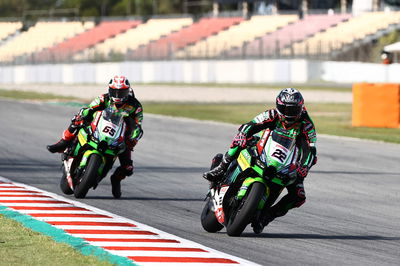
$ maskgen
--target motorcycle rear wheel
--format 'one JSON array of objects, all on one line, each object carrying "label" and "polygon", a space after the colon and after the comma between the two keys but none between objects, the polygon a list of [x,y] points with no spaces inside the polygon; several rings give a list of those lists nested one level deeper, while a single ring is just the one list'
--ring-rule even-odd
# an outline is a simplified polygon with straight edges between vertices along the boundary
[{"label": "motorcycle rear wheel", "polygon": [[102,161],[102,159],[100,155],[96,154],[91,154],[88,160],[88,163],[80,181],[75,187],[74,192],[74,196],[77,198],[84,198],[88,192],[89,189],[95,184],[98,174],[98,170],[101,165]]},{"label": "motorcycle rear wheel", "polygon": [[210,198],[209,197],[205,205],[201,214],[201,223],[204,230],[208,232],[213,233],[220,231],[223,227],[224,226],[220,224],[215,216],[215,215],[211,208],[212,203],[211,202]]},{"label": "motorcycle rear wheel", "polygon": [[60,181],[60,188],[63,193],[67,195],[70,195],[74,193],[72,189],[70,188],[67,180],[64,166],[62,166],[62,172],[63,174]]},{"label": "motorcycle rear wheel", "polygon": [[251,221],[257,211],[257,207],[265,192],[265,186],[261,183],[255,181],[250,188],[250,190],[242,201],[239,205],[238,209],[232,211],[227,224],[227,234],[230,236],[240,236],[246,227]]}]

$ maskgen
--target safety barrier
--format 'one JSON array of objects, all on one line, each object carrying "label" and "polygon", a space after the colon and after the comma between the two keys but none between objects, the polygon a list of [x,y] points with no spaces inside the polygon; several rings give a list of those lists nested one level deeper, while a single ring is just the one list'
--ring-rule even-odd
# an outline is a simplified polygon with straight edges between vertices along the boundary
[{"label": "safety barrier", "polygon": [[353,86],[353,100],[352,121],[352,125],[358,127],[371,127],[394,128],[400,128],[400,84],[390,83],[355,83]]}]

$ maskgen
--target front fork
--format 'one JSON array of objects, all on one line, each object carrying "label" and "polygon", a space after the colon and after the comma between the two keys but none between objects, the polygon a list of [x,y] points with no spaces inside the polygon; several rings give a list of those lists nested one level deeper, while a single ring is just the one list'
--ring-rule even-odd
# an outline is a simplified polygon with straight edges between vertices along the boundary
[{"label": "front fork", "polygon": [[248,193],[250,186],[256,182],[262,183],[265,187],[265,192],[259,203],[257,207],[257,211],[255,215],[254,220],[256,221],[260,219],[264,208],[265,208],[266,202],[270,194],[270,189],[269,187],[263,178],[259,177],[249,177],[244,180],[244,181],[241,187],[236,196],[236,201],[241,201],[245,196]]},{"label": "front fork", "polygon": [[92,154],[98,154],[100,155],[102,159],[102,163],[98,170],[98,176],[100,180],[97,180],[97,184],[102,178],[102,174],[106,161],[105,157],[99,152],[96,150],[86,150],[83,155],[79,165],[75,171],[75,174],[73,178],[71,172],[71,167],[74,159],[76,158],[74,157],[68,157],[64,159],[63,160],[64,169],[69,187],[70,187],[73,191],[76,184],[81,176],[83,172],[83,168],[84,170],[87,165],[88,159]]}]

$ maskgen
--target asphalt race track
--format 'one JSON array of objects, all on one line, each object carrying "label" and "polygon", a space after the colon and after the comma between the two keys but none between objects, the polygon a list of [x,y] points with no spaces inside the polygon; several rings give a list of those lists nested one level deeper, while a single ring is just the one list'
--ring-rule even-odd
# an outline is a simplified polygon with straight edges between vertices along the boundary
[{"label": "asphalt race track", "polygon": [[[286,216],[276,220],[259,235],[252,234],[250,226],[240,239],[229,237],[223,232],[212,234],[203,231],[199,219],[208,185],[201,175],[209,166],[212,156],[227,149],[231,138],[236,132],[237,126],[149,115],[145,113],[144,136],[134,153],[135,174],[123,181],[123,196],[119,201],[112,198],[109,178],[105,179],[95,191],[90,191],[86,199],[80,201],[94,206],[227,253],[265,265],[400,265],[400,145],[388,144],[322,136],[319,137],[318,148],[319,161],[305,181],[307,201],[301,208],[293,210]],[[50,154],[44,147],[58,140],[77,108],[47,104],[25,103],[0,99],[0,175],[17,182],[25,183],[51,192],[60,193],[58,185],[61,176],[59,155]]]}]

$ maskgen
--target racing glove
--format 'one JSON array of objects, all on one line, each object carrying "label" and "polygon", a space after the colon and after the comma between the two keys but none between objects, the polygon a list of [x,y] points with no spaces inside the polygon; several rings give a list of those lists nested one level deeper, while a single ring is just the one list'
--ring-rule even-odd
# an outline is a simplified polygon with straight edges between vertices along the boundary
[{"label": "racing glove", "polygon": [[[74,116],[71,120],[72,124],[71,122],[72,127],[77,128],[79,128],[90,122],[92,114],[92,109],[90,108],[82,108],[77,115]],[[85,112],[86,114],[86,115],[84,114]]]},{"label": "racing glove", "polygon": [[126,147],[130,150],[132,151],[133,149],[136,145],[138,141],[137,139],[127,139],[126,142]]},{"label": "racing glove", "polygon": [[82,116],[78,114],[79,115],[73,115],[75,116],[71,119],[72,125],[74,128],[78,128],[83,126],[85,121],[84,120]]},{"label": "racing glove", "polygon": [[239,132],[234,138],[232,142],[231,147],[238,147],[238,146],[242,148],[244,148],[245,147],[247,142],[247,138],[245,134],[243,132]]},{"label": "racing glove", "polygon": [[307,166],[303,166],[299,164],[298,165],[296,170],[297,172],[297,174],[299,177],[304,179],[308,174],[309,169],[308,168]]}]

